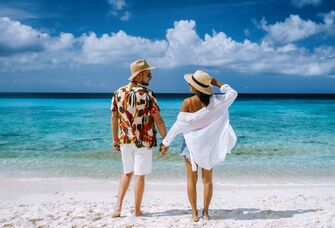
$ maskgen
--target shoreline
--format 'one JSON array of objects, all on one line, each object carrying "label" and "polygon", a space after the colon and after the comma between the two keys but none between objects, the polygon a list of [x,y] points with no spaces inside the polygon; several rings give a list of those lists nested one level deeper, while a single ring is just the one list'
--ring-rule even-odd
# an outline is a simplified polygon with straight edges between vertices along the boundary
[{"label": "shoreline", "polygon": [[[295,187],[304,186],[335,186],[335,178],[322,179],[321,182],[318,176],[304,181],[294,178],[290,179],[284,176],[280,177],[274,177],[267,177],[263,178],[255,177],[254,179],[247,181],[235,178],[223,180],[215,180],[220,178],[213,177],[213,184],[224,187],[230,187],[228,186],[237,187],[246,187],[253,186],[257,187],[266,186],[270,187],[291,186],[297,186]],[[74,176],[72,177],[67,176],[63,177],[0,177],[0,190],[5,183],[41,182],[70,183],[97,183],[118,184],[119,180],[119,176],[111,178],[102,178],[88,177]],[[186,186],[186,177],[176,177],[162,178],[150,177],[149,174],[146,178],[146,184],[153,185],[159,185],[174,186],[177,184],[181,184]],[[201,173],[199,172],[197,177],[201,177]],[[198,182],[201,184],[201,179],[198,179]],[[135,177],[133,175],[133,180]]]},{"label": "shoreline", "polygon": [[[191,221],[191,214],[186,192],[186,184],[182,182],[163,183],[147,180],[142,207],[145,216],[137,218],[132,215],[133,205],[133,180],[125,198],[124,205],[121,218],[112,219],[111,216],[117,195],[118,181],[87,179],[71,179],[67,178],[35,179],[24,178],[26,179],[0,179],[0,226],[6,227],[55,226],[90,226],[123,227],[127,226],[142,227],[196,227],[200,226],[209,227],[217,226],[240,227],[312,227],[331,226],[335,225],[335,183],[318,185],[309,184],[295,185],[289,184],[273,185],[269,184],[239,185],[221,185],[214,182],[214,192],[210,210],[211,219],[207,221],[201,220],[197,224]],[[198,208],[202,209],[202,200],[203,188],[200,178],[198,184]]]},{"label": "shoreline", "polygon": [[[214,173],[213,178],[213,184],[225,187],[234,186],[238,187],[261,186],[272,186],[276,187],[285,186],[335,186],[335,176],[309,176],[307,175],[295,176],[281,175],[283,176],[269,175],[258,176],[254,174],[250,175],[239,175],[227,177]],[[99,177],[93,176],[42,176],[38,177],[34,176],[15,176],[11,177],[7,176],[0,176],[0,189],[3,182],[36,182],[40,181],[45,182],[53,181],[58,182],[96,182],[100,182],[118,184],[121,172],[110,177],[108,176]],[[150,174],[145,177],[146,183],[154,185],[172,185],[181,184],[186,185],[186,175],[183,171],[178,173],[178,175],[163,175],[155,174],[157,175]],[[201,173],[199,170],[198,175],[199,179],[198,182],[201,183]]]}]

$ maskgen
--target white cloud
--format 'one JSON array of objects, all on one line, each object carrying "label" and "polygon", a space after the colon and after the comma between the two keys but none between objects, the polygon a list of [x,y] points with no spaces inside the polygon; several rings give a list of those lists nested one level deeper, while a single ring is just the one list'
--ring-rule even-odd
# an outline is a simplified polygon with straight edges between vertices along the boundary
[{"label": "white cloud", "polygon": [[18,51],[37,51],[43,48],[43,41],[50,36],[46,33],[42,33],[36,30],[29,26],[24,25],[17,21],[13,21],[6,17],[2,17],[0,20],[0,29],[1,33],[0,40],[0,53],[10,53]]},{"label": "white cloud", "polygon": [[146,56],[154,58],[163,55],[167,45],[166,41],[151,41],[151,40],[139,37],[129,36],[124,31],[120,31],[117,33],[112,33],[111,35],[105,34],[98,38],[95,33],[85,34],[81,36],[78,40],[81,46],[81,54],[78,61],[87,63],[100,64],[104,64],[123,63],[123,62],[133,58],[139,58],[142,56]]},{"label": "white cloud", "polygon": [[249,36],[251,35],[251,31],[247,28],[243,30],[244,35],[248,37]]},{"label": "white cloud", "polygon": [[73,35],[69,33],[62,33],[58,36],[52,37],[48,34],[37,30],[29,26],[23,24],[17,21],[14,21],[8,18],[0,18],[0,29],[1,33],[0,40],[0,67],[1,71],[6,71],[25,70],[63,65],[67,65],[75,63],[75,53],[73,45],[75,41],[75,39]]},{"label": "white cloud", "polygon": [[263,30],[267,31],[267,35],[265,36],[264,41],[273,44],[278,45],[282,45],[301,40],[308,38],[319,33],[333,34],[335,27],[334,25],[335,11],[332,11],[327,14],[322,15],[323,19],[323,23],[317,23],[310,20],[305,20],[301,19],[298,15],[292,15],[288,18],[286,18],[284,22],[277,22],[273,25],[269,25],[265,19],[262,19],[260,25]]},{"label": "white cloud", "polygon": [[324,24],[323,26],[325,31],[330,34],[333,35],[335,34],[335,10],[330,11],[328,14],[324,14],[320,15],[323,17]]},{"label": "white cloud", "polygon": [[309,20],[306,21],[302,19],[297,15],[291,15],[283,22],[278,22],[272,25],[268,25],[267,21],[263,19],[261,22],[261,26],[267,33],[266,38],[265,36],[265,41],[272,43],[280,44],[284,44],[304,39],[308,37],[317,33],[321,32],[320,26],[314,22]]},{"label": "white cloud", "polygon": [[57,51],[73,49],[73,45],[75,41],[75,40],[74,36],[70,33],[61,33],[59,37],[55,37],[47,39],[47,40],[44,44],[46,51]]},{"label": "white cloud", "polygon": [[[335,63],[334,58],[328,56],[334,56],[335,50],[333,47],[324,47],[311,52],[303,48],[298,48],[294,45],[290,44],[277,48],[270,46],[265,42],[259,44],[246,40],[242,42],[235,41],[222,32],[205,35],[204,39],[199,38],[195,30],[195,21],[180,21],[175,23],[175,27],[168,30],[167,39],[169,45],[165,56],[157,60],[158,66],[163,67],[172,67],[192,65],[206,67],[210,66],[215,67],[232,69],[242,73],[252,74],[261,73],[295,75],[303,75],[308,76],[329,74],[335,70]],[[330,58],[323,58],[326,56]]]},{"label": "white cloud", "polygon": [[[235,41],[223,32],[213,32],[202,37],[197,34],[195,21],[182,20],[174,23],[174,27],[168,29],[164,40],[154,40],[128,35],[125,31],[98,36],[93,32],[76,37],[69,33],[62,33],[58,36],[51,36],[15,21],[11,21],[7,18],[2,26],[7,25],[6,31],[12,31],[6,33],[5,37],[1,37],[0,47],[15,47],[9,37],[16,37],[12,34],[27,34],[18,36],[16,43],[25,45],[25,50],[21,49],[13,51],[12,55],[0,55],[0,70],[27,70],[32,69],[65,66],[80,66],[84,64],[120,66],[128,67],[129,63],[138,58],[147,58],[151,64],[161,68],[172,68],[188,66],[196,66],[202,68],[211,67],[215,69],[229,69],[248,74],[255,74],[260,73],[308,76],[319,75],[333,75],[335,71],[335,47],[322,45],[312,50],[308,50],[290,43],[277,46],[273,46],[267,42],[255,43],[246,39],[242,42]],[[33,42],[43,48],[38,51],[28,47]]]},{"label": "white cloud", "polygon": [[323,0],[291,0],[291,4],[296,7],[299,8],[301,8],[308,5],[317,6],[321,5],[321,4]]},{"label": "white cloud", "polygon": [[37,30],[29,26],[23,24],[17,21],[14,21],[6,17],[0,19],[0,29],[1,33],[0,40],[0,54],[6,51],[13,54],[17,53],[34,52],[41,52],[48,51],[63,50],[71,47],[74,41],[74,36],[69,33],[61,33],[59,37],[52,37],[48,34]]},{"label": "white cloud", "polygon": [[120,19],[123,21],[128,21],[131,15],[132,14],[128,11],[125,11],[123,15],[122,15]]},{"label": "white cloud", "polygon": [[48,17],[49,18],[51,13],[49,11],[48,15],[44,14],[42,11],[39,3],[35,1],[27,1],[12,0],[8,1],[0,1],[0,18],[2,17],[6,17],[17,20],[38,20],[42,18]]},{"label": "white cloud", "polygon": [[107,1],[110,6],[111,6],[111,11],[108,13],[111,15],[115,17],[116,17],[120,16],[120,20],[124,21],[128,21],[131,16],[131,14],[129,11],[125,10],[128,6],[128,5],[125,0],[109,0]]},{"label": "white cloud", "polygon": [[0,18],[5,17],[11,18],[13,20],[23,21],[28,20],[34,20],[34,21],[42,19],[51,18],[58,18],[62,16],[59,13],[51,12],[46,11],[43,6],[44,4],[41,5],[38,1],[25,1],[15,0],[11,0],[9,1],[0,1]]},{"label": "white cloud", "polygon": [[41,18],[37,15],[33,13],[23,9],[20,9],[8,7],[1,7],[0,5],[0,17],[6,17],[13,18],[18,20],[33,19],[38,19]]},{"label": "white cloud", "polygon": [[111,6],[117,10],[123,10],[127,5],[125,1],[126,0],[108,0],[108,2]]}]

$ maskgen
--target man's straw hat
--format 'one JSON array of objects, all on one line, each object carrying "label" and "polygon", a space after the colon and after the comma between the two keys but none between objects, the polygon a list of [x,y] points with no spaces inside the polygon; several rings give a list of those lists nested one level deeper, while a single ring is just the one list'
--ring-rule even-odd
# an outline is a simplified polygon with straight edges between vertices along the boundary
[{"label": "man's straw hat", "polygon": [[211,86],[212,77],[203,71],[199,70],[198,70],[193,74],[186,74],[184,75],[184,79],[195,88],[199,91],[206,94],[211,95],[214,91],[212,84]]},{"label": "man's straw hat", "polygon": [[147,70],[152,70],[156,68],[154,67],[150,67],[146,60],[145,59],[141,59],[133,62],[130,66],[131,75],[128,80],[130,80],[130,81],[134,78],[141,72]]}]

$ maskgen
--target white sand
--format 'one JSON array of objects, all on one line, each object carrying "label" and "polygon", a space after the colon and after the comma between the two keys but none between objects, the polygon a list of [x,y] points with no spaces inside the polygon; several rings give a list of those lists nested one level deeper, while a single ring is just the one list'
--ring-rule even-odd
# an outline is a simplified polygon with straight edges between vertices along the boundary
[{"label": "white sand", "polygon": [[[335,227],[335,184],[317,185],[257,185],[252,186],[244,185],[214,185],[214,194],[210,210],[211,217],[209,221],[200,220],[197,224],[191,221],[190,209],[186,193],[186,185],[176,181],[167,183],[147,182],[143,203],[144,216],[137,218],[132,216],[133,202],[133,185],[129,191],[125,200],[121,218],[113,219],[111,217],[117,193],[117,183],[104,180],[52,179],[43,179],[39,180],[29,179],[0,180],[0,227],[119,227]],[[198,201],[199,209],[202,209],[202,186],[199,182]]]}]

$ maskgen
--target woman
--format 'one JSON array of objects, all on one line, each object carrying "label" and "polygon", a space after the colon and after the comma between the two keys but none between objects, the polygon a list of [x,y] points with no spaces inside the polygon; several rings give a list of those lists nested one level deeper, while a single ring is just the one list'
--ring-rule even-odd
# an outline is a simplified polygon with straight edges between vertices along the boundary
[{"label": "woman", "polygon": [[[161,144],[161,152],[165,153],[177,134],[183,133],[185,140],[183,144],[181,153],[184,157],[187,177],[187,190],[188,196],[192,209],[192,219],[196,222],[199,220],[197,208],[197,202],[196,185],[198,177],[197,169],[198,165],[202,170],[202,179],[204,186],[204,207],[202,213],[203,219],[208,219],[208,212],[213,190],[212,178],[213,168],[218,162],[224,160],[227,153],[229,153],[236,143],[236,136],[229,122],[228,108],[233,102],[237,96],[237,92],[228,85],[220,83],[216,79],[212,78],[205,72],[199,70],[192,74],[187,74],[183,77],[190,84],[190,89],[195,95],[184,100],[179,114],[176,121]],[[223,94],[217,95],[213,95],[214,90],[213,86],[218,87]]]}]

